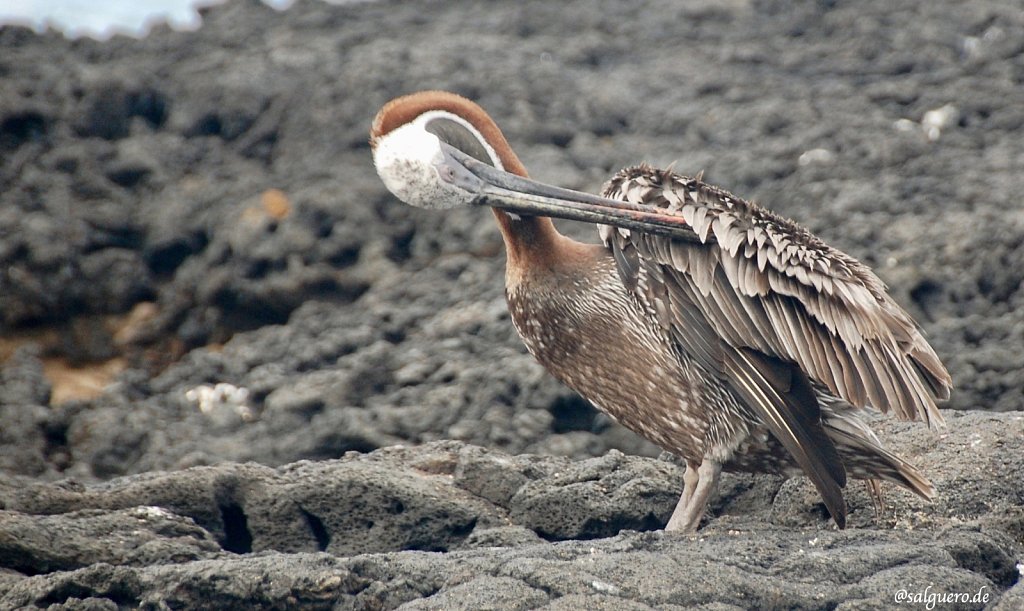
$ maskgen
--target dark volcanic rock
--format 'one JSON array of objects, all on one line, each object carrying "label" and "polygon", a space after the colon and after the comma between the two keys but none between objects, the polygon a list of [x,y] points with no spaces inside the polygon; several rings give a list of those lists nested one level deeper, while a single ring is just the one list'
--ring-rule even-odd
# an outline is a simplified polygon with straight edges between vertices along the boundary
[{"label": "dark volcanic rock", "polygon": [[[889,607],[897,591],[986,592],[1006,610],[1022,606],[1019,573],[1024,537],[1021,448],[1024,395],[1024,174],[1024,51],[1020,10],[987,0],[892,3],[519,2],[361,3],[336,6],[305,0],[280,13],[252,0],[237,0],[205,11],[203,28],[186,34],[158,26],[146,39],[74,40],[15,27],[0,28],[0,523],[0,604],[92,608],[232,607],[449,608]],[[536,179],[591,191],[620,166],[645,161],[696,173],[805,224],[828,241],[872,265],[923,327],[955,378],[951,408],[1004,414],[946,412],[952,426],[944,436],[910,424],[880,423],[882,438],[932,476],[941,494],[932,505],[895,490],[878,517],[860,485],[848,487],[851,531],[834,532],[810,483],[769,477],[727,477],[706,530],[693,539],[621,531],[658,529],[679,494],[679,467],[653,458],[658,449],[624,431],[549,377],[516,338],[504,304],[500,237],[483,210],[432,213],[401,206],[383,189],[372,168],[366,133],[376,109],[393,96],[422,88],[447,88],[475,98],[494,115]],[[123,372],[100,393],[69,394],[68,382],[112,362]],[[594,228],[564,224],[566,233],[594,241]]]},{"label": "dark volcanic rock", "polygon": [[[628,533],[598,542],[572,542],[437,554],[411,552],[342,558],[325,554],[268,554],[143,567],[100,565],[74,571],[26,579],[12,586],[0,601],[11,606],[66,602],[72,609],[83,604],[181,608],[351,608],[466,609],[491,608],[612,609],[757,608],[883,608],[893,604],[891,592],[910,586],[911,591],[941,591],[983,595],[990,602],[998,599],[998,588],[984,576],[959,567],[943,535],[922,531],[873,533],[869,542],[857,531],[816,533],[812,536],[788,530],[771,531],[751,543],[749,525],[737,524],[729,531],[714,530],[697,539],[666,536],[662,533]],[[868,545],[880,550],[874,556],[849,558],[849,552]],[[991,539],[983,533],[963,534],[964,539],[987,543]]]},{"label": "dark volcanic rock", "polygon": [[[332,461],[302,462],[279,468],[233,464],[130,476],[87,487],[69,481],[53,484],[7,478],[0,482],[0,563],[27,577],[6,576],[11,588],[0,603],[12,606],[66,601],[71,594],[122,604],[202,605],[202,596],[231,607],[251,604],[390,608],[411,601],[428,608],[526,608],[550,602],[560,609],[620,603],[656,607],[724,602],[741,607],[885,606],[900,590],[981,593],[992,603],[1018,581],[1024,529],[1024,419],[1020,415],[951,414],[951,431],[940,438],[919,428],[889,427],[890,441],[931,475],[940,495],[932,504],[891,489],[883,513],[877,515],[865,490],[848,489],[852,529],[836,532],[808,481],[771,478],[727,475],[704,530],[692,537],[627,531],[660,529],[667,520],[679,495],[682,468],[667,462],[612,453],[583,461],[526,455],[511,456],[456,442],[438,442],[414,448],[394,447]],[[965,450],[977,453],[972,462],[959,458]]]}]

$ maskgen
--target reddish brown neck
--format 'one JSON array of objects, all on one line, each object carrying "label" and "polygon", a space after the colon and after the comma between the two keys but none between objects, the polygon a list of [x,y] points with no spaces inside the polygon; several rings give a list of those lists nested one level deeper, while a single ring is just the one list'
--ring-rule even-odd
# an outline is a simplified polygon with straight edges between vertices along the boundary
[{"label": "reddish brown neck", "polygon": [[499,226],[506,248],[510,265],[514,263],[526,263],[527,260],[539,257],[546,258],[547,254],[557,250],[560,242],[567,239],[558,233],[551,220],[546,217],[536,217],[526,216],[515,219],[504,211],[493,208],[493,212]]},{"label": "reddish brown neck", "polygon": [[512,292],[524,285],[530,285],[537,281],[548,282],[573,274],[580,269],[591,269],[594,260],[608,255],[601,245],[581,243],[559,233],[549,217],[524,217],[515,221],[505,212],[493,209],[505,243],[507,256],[506,279],[506,288]]},{"label": "reddish brown neck", "polygon": [[[443,110],[457,115],[470,123],[494,150],[504,170],[526,177],[527,171],[495,123],[476,103],[455,94],[439,91],[425,91],[394,99],[384,106],[374,120],[371,129],[371,146],[375,146],[380,138],[423,113],[432,110]],[[508,254],[508,269],[507,278],[510,284],[516,282],[533,269],[550,269],[560,261],[574,260],[582,245],[558,233],[551,220],[545,217],[523,217],[515,220],[508,214],[499,210],[494,210]]]}]

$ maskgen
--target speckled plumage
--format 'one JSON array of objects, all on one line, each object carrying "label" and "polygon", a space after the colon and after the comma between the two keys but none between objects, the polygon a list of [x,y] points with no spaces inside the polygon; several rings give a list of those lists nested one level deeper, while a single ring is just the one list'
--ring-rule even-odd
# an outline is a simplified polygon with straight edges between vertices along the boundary
[{"label": "speckled plumage", "polygon": [[[912,466],[887,451],[858,415],[865,405],[940,422],[934,401],[949,392],[943,368],[908,316],[885,294],[884,285],[861,263],[831,248],[798,226],[694,179],[642,166],[621,171],[604,187],[605,197],[680,211],[692,226],[697,240],[681,241],[604,226],[599,229],[606,246],[588,252],[589,262],[526,276],[507,293],[513,321],[531,353],[554,375],[626,427],[683,458],[695,469],[709,459],[729,470],[797,475],[803,467],[747,398],[737,391],[721,352],[744,350],[783,358],[811,373],[808,381],[818,405],[800,405],[814,430],[798,437],[813,461],[830,462],[829,452],[838,453],[839,465],[825,465],[821,471],[841,489],[846,477],[890,480],[929,498],[933,488]],[[868,389],[836,363],[871,371],[871,381],[884,380],[895,368],[906,376]],[[835,515],[846,511],[839,498],[831,507]],[[731,291],[728,307],[713,297]]]},{"label": "speckled plumage", "polygon": [[613,259],[605,249],[593,249],[592,265],[579,268],[568,283],[562,275],[530,275],[507,293],[512,321],[527,347],[547,370],[624,426],[681,457],[701,457],[712,447],[735,446],[749,432],[744,423],[751,421],[719,385],[714,383],[684,354],[680,354],[655,327],[640,303],[623,288]]},{"label": "speckled plumage", "polygon": [[[485,164],[525,178],[527,172],[491,119],[473,102],[446,92],[422,92],[391,101],[378,114],[370,134],[377,169],[391,191],[412,205],[440,208],[484,202],[493,207],[508,253],[506,284],[511,317],[530,352],[555,376],[623,425],[685,459],[684,491],[666,529],[690,532],[696,530],[722,469],[809,476],[839,527],[845,525],[846,505],[841,492],[848,477],[867,479],[876,493],[878,480],[892,481],[928,499],[933,486],[912,466],[885,449],[860,415],[865,407],[942,425],[935,401],[948,397],[952,380],[912,319],[889,297],[882,282],[865,265],[827,245],[801,227],[700,180],[645,166],[624,169],[608,181],[603,196],[628,203],[629,207],[498,175],[493,186],[447,152],[454,148]],[[607,219],[622,226],[599,226],[604,245],[583,245],[560,235],[546,216],[521,213],[538,209],[572,218]],[[409,174],[427,185],[413,188]],[[586,206],[600,215],[578,214]],[[505,205],[519,212],[514,215],[498,209]]]},{"label": "speckled plumage", "polygon": [[[893,408],[899,416],[942,424],[934,400],[949,398],[949,375],[910,317],[889,297],[882,282],[864,264],[829,246],[796,224],[696,179],[644,166],[623,169],[604,187],[605,196],[679,212],[693,229],[700,242],[685,242],[604,227],[599,230],[606,244],[615,254],[628,285],[634,276],[658,274],[681,280],[703,314],[727,343],[734,346],[748,346],[766,354],[781,356],[798,364],[811,378],[857,406],[872,405],[884,411]],[[658,301],[649,290],[636,293],[643,299]]]}]

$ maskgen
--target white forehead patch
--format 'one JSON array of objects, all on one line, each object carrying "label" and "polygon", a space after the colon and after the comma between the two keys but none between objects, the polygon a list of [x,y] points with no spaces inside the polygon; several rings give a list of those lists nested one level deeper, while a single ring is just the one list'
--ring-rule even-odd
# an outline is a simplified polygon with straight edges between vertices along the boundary
[{"label": "white forehead patch", "polygon": [[426,123],[435,118],[441,117],[458,123],[471,132],[481,143],[491,158],[493,165],[499,169],[504,169],[495,150],[469,122],[447,111],[435,110],[424,113],[411,122],[396,128],[378,140],[373,154],[375,167],[380,178],[391,193],[407,204],[421,208],[443,209],[470,204],[466,193],[443,180],[438,174],[438,167],[445,161],[439,138],[425,129]]}]

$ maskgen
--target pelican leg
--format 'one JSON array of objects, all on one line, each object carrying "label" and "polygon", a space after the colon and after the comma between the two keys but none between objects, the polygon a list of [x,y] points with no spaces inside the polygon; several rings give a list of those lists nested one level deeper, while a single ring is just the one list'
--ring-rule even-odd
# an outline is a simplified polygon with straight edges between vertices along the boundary
[{"label": "pelican leg", "polygon": [[699,464],[687,461],[687,466],[683,476],[684,488],[679,502],[678,502],[676,511],[678,511],[678,507],[687,505],[692,497],[699,479],[698,472]]},{"label": "pelican leg", "polygon": [[883,492],[880,480],[876,479],[864,479],[868,493],[872,500],[875,511],[875,518],[878,519],[883,515],[885,507]]},{"label": "pelican leg", "polygon": [[[667,531],[677,531],[685,533],[692,533],[696,531],[705,512],[711,494],[717,485],[721,470],[721,464],[705,459],[694,472],[697,481],[693,487],[687,480],[688,476],[692,479],[690,465],[684,475],[684,492],[665,529]],[[688,497],[687,492],[692,488],[692,492]]]}]

